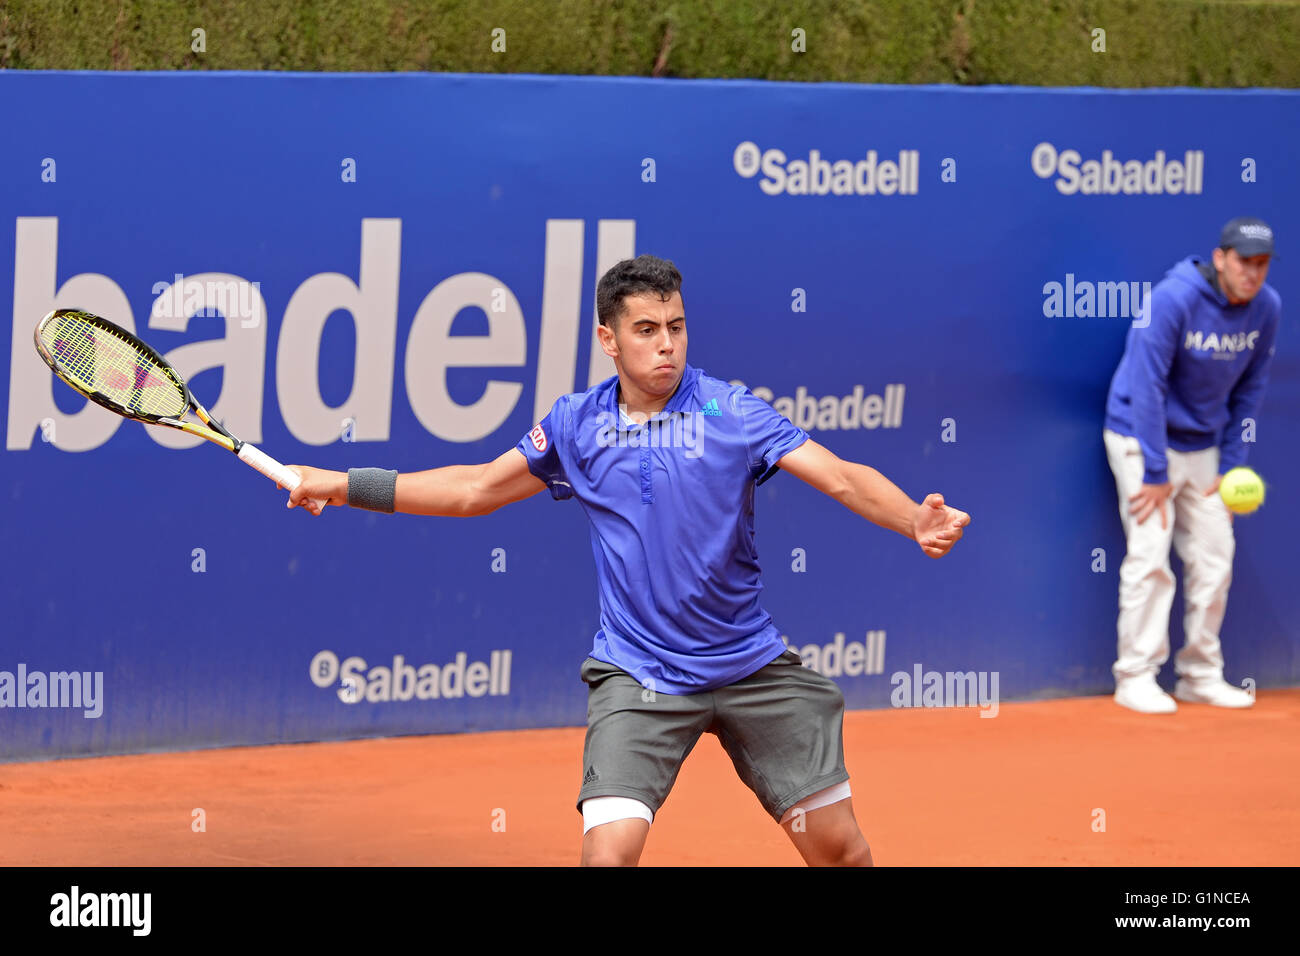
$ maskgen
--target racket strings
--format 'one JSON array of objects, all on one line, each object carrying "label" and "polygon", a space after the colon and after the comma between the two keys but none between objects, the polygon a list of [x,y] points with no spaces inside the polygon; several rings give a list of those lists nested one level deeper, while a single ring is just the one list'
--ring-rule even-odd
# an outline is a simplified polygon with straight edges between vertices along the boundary
[{"label": "racket strings", "polygon": [[99,393],[133,412],[157,416],[180,417],[188,407],[183,390],[152,356],[114,330],[94,323],[77,313],[66,313],[42,329],[42,339],[49,352],[57,361],[63,374],[84,391]]}]

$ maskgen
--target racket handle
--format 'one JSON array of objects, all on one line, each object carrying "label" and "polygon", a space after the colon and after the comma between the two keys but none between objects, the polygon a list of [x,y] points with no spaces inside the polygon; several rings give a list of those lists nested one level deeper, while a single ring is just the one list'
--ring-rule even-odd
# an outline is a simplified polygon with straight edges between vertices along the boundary
[{"label": "racket handle", "polygon": [[[301,483],[301,479],[297,474],[249,443],[244,443],[237,454],[240,459],[267,477],[291,491]],[[321,511],[324,507],[326,502],[313,499]]]}]

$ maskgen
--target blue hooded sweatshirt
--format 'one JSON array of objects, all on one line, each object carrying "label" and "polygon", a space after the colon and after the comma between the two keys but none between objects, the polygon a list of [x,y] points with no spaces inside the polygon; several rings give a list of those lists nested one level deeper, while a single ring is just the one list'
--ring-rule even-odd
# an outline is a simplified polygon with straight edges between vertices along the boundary
[{"label": "blue hooded sweatshirt", "polygon": [[1163,484],[1168,481],[1166,450],[1193,451],[1220,447],[1219,474],[1246,463],[1248,449],[1243,441],[1243,419],[1255,419],[1267,381],[1281,310],[1280,295],[1266,283],[1249,303],[1233,306],[1205,273],[1213,275],[1212,266],[1195,256],[1177,263],[1153,289],[1145,312],[1150,324],[1129,329],[1125,351],[1111,382],[1104,426],[1123,435],[1138,437],[1145,463],[1144,484]]}]

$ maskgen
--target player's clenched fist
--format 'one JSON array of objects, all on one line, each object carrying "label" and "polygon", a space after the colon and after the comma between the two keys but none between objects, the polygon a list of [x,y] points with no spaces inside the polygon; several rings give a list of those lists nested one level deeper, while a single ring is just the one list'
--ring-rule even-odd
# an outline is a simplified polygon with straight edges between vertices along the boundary
[{"label": "player's clenched fist", "polygon": [[292,508],[299,505],[312,513],[319,516],[324,504],[340,506],[347,504],[348,482],[348,475],[344,472],[326,470],[297,465],[286,466],[301,477],[301,483],[291,491],[286,507]]},{"label": "player's clenched fist", "polygon": [[914,537],[926,555],[936,558],[944,556],[962,536],[964,527],[970,523],[970,514],[946,506],[940,493],[929,494],[918,508],[914,522]]}]

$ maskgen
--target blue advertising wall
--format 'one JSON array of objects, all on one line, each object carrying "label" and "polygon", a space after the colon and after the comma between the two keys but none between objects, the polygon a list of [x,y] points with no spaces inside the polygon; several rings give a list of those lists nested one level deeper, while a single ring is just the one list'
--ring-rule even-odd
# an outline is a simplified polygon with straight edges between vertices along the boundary
[{"label": "blue advertising wall", "polygon": [[284,508],[285,494],[214,446],[176,448],[177,434],[118,420],[53,379],[32,348],[32,328],[53,307],[81,307],[136,329],[191,377],[192,390],[235,432],[285,462],[414,470],[490,460],[515,445],[561,393],[582,390],[615,372],[593,343],[595,281],[613,261],[647,251],[673,260],[683,272],[691,365],[750,387],[840,456],[876,467],[917,500],[935,490],[974,518],[963,542],[939,562],[785,474],[756,490],[757,536],[767,608],[792,645],[841,684],[850,708],[888,707],[896,673],[996,672],[1002,700],[1110,693],[1122,534],[1101,435],[1105,394],[1143,288],[1188,254],[1208,255],[1225,220],[1246,213],[1270,220],[1280,247],[1269,280],[1284,298],[1283,326],[1250,460],[1271,485],[1265,510],[1237,523],[1236,573],[1223,634],[1229,681],[1267,687],[1297,683],[1300,610],[1292,498],[1300,456],[1300,341],[1289,326],[1300,230],[1300,96],[1283,92],[956,89],[500,76],[0,73],[0,303],[5,323],[0,399],[6,439],[0,457],[0,682],[32,688],[33,673],[101,674],[92,709],[15,693],[0,710],[0,760],[241,744],[583,724],[586,696],[578,672],[600,618],[587,526],[579,505],[542,494],[483,518],[419,518],[331,508],[321,519]]}]

